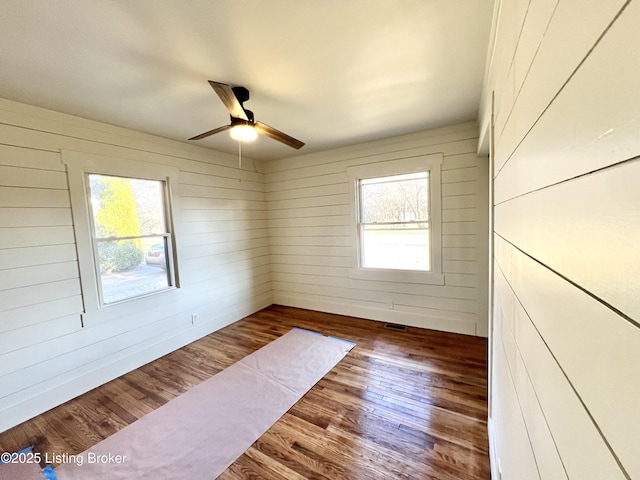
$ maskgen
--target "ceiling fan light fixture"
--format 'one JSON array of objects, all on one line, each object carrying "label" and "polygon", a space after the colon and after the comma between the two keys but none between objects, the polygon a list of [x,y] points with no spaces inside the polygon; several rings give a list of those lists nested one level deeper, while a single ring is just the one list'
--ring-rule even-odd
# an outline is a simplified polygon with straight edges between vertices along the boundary
[{"label": "ceiling fan light fixture", "polygon": [[261,122],[255,122],[253,112],[244,108],[243,103],[249,99],[249,91],[243,87],[232,87],[229,85],[216,82],[209,80],[209,83],[229,112],[231,120],[230,125],[225,125],[192,137],[188,140],[199,140],[229,129],[231,138],[241,142],[253,141],[258,134],[263,135],[293,148],[299,149],[305,145],[305,143]]},{"label": "ceiling fan light fixture", "polygon": [[235,140],[242,142],[249,142],[255,140],[257,137],[257,133],[255,129],[252,125],[246,124],[241,124],[239,125],[234,125],[230,130],[230,136]]}]

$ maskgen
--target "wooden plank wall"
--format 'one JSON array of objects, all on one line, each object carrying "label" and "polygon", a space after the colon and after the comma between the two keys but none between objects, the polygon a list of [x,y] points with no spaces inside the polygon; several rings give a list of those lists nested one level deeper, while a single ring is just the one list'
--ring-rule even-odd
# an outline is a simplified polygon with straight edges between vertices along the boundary
[{"label": "wooden plank wall", "polygon": [[540,0],[498,1],[493,32],[495,49],[490,53],[481,124],[491,119],[491,96],[495,94],[494,214],[495,270],[491,362],[490,434],[494,479],[640,479],[640,458],[638,454],[640,383],[640,193],[640,64],[638,60],[640,0],[575,1]]},{"label": "wooden plank wall", "polygon": [[[251,161],[245,161],[245,170],[238,170],[236,157],[189,145],[0,99],[0,432],[10,427],[272,303],[263,175]],[[175,214],[181,285],[177,296],[155,296],[154,308],[136,312],[112,322],[81,329],[80,316],[83,307],[80,286],[66,172],[60,158],[60,148],[146,162],[179,168],[179,183]],[[198,312],[199,323],[191,325],[191,314]]]},{"label": "wooden plank wall", "polygon": [[[487,335],[487,305],[488,161],[475,155],[478,138],[477,124],[472,122],[410,135],[366,143],[360,145],[269,162],[265,166],[274,303],[467,334]],[[347,167],[435,153],[444,153],[442,172],[443,266],[445,286],[403,283],[390,281],[368,281],[350,278],[351,257],[355,248],[353,244]]]}]

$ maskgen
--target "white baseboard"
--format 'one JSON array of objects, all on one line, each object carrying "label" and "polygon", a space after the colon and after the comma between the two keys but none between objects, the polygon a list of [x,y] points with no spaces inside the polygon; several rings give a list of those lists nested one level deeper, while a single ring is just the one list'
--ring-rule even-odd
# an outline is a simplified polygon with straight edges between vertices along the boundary
[{"label": "white baseboard", "polygon": [[304,296],[275,293],[273,303],[288,306],[362,318],[405,325],[409,326],[432,329],[441,331],[471,335],[476,335],[476,323],[467,321],[422,315],[418,314],[393,310],[386,310],[326,301]]}]

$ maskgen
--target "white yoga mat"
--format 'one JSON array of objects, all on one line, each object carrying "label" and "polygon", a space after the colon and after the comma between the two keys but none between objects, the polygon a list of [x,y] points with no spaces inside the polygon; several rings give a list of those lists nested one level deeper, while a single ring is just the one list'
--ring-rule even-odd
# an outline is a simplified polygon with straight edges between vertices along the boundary
[{"label": "white yoga mat", "polygon": [[55,470],[58,480],[81,480],[104,479],[114,480],[215,479],[297,402],[303,395],[338,363],[356,344],[298,329],[293,329],[286,334],[99,443],[81,454],[69,458]]}]

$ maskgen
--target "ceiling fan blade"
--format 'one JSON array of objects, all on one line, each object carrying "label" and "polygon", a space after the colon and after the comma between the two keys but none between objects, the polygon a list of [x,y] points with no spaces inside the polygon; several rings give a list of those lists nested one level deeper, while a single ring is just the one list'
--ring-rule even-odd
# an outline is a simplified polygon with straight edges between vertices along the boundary
[{"label": "ceiling fan blade", "polygon": [[199,140],[220,132],[227,130],[232,127],[229,126],[231,125],[224,125],[226,126],[219,127],[215,129],[205,132],[201,134],[188,139],[189,140]]},{"label": "ceiling fan blade", "polygon": [[255,130],[259,133],[296,149],[299,149],[305,145],[305,143],[267,125],[260,122],[255,122]]},{"label": "ceiling fan blade", "polygon": [[232,117],[247,120],[249,120],[241,104],[236,97],[232,89],[229,85],[216,82],[209,80],[209,83],[221,100],[229,112]]}]

